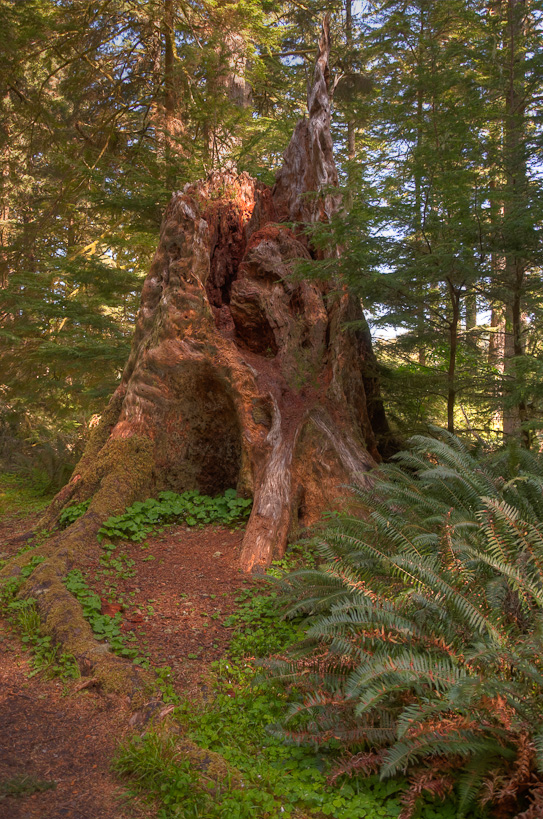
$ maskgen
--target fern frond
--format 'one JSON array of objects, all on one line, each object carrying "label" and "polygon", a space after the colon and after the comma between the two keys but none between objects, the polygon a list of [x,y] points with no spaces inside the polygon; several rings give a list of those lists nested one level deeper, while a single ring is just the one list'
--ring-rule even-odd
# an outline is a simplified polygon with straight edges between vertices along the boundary
[{"label": "fern frond", "polygon": [[477,732],[472,730],[457,730],[443,736],[436,732],[429,732],[413,741],[404,741],[395,743],[387,753],[381,771],[381,778],[386,778],[403,772],[411,765],[416,764],[429,755],[450,756],[464,758],[485,757],[490,758],[501,757],[509,762],[514,758],[515,754],[511,749],[505,748],[492,738],[481,738]]},{"label": "fern frond", "polygon": [[[289,613],[307,613],[306,638],[282,660],[268,661],[267,670],[300,695],[288,712],[292,727],[282,733],[295,741],[340,742],[345,751],[344,774],[360,753],[360,743],[383,755],[382,777],[408,772],[411,784],[405,810],[411,810],[426,782],[437,793],[448,786],[450,774],[458,778],[459,815],[486,793],[498,806],[507,788],[515,799],[521,779],[539,800],[543,762],[543,457],[528,452],[472,454],[463,443],[444,431],[434,430],[434,438],[413,437],[410,450],[374,472],[375,484],[354,490],[361,505],[361,516],[339,516],[318,547],[324,564],[317,570],[295,574],[285,582]],[[537,814],[528,810],[525,819],[533,819]]]}]

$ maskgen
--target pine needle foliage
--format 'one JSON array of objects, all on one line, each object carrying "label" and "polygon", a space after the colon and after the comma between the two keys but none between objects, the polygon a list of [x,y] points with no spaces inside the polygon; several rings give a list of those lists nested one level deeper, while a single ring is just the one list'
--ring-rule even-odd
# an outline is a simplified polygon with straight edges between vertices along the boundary
[{"label": "pine needle foliage", "polygon": [[319,568],[296,572],[285,580],[290,615],[307,614],[306,639],[286,656],[267,661],[274,674],[292,688],[295,699],[279,732],[295,742],[340,743],[345,755],[333,776],[379,770],[383,779],[406,773],[410,786],[404,797],[403,819],[414,816],[419,799],[425,792],[439,798],[454,792],[460,818],[477,805],[491,807],[503,816],[533,817],[543,795],[543,459],[537,454],[513,448],[492,454],[484,451],[470,452],[458,438],[436,429],[432,438],[416,436],[394,462],[377,468],[372,488],[357,490],[361,516],[339,517],[319,546],[324,563]]}]

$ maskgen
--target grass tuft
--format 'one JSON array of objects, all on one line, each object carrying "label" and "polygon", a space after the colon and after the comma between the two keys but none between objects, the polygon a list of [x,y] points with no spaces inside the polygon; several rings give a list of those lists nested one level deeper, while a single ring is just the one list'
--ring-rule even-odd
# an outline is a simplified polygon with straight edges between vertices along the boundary
[{"label": "grass tuft", "polygon": [[45,791],[56,788],[56,782],[51,780],[44,780],[29,774],[22,774],[6,779],[0,780],[0,801],[8,797],[19,798],[30,796],[36,793]]}]

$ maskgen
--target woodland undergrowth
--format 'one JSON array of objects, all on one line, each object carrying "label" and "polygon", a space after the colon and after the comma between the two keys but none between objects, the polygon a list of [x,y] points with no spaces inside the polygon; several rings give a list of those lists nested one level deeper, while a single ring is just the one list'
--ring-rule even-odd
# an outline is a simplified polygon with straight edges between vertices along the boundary
[{"label": "woodland undergrowth", "polygon": [[277,737],[323,749],[333,740],[341,749],[341,759],[332,770],[331,781],[342,782],[346,776],[378,774],[384,783],[406,774],[409,785],[402,797],[402,819],[417,815],[417,806],[424,793],[453,799],[457,817],[481,811],[496,816],[535,819],[543,814],[543,458],[522,449],[472,453],[453,435],[436,430],[435,438],[415,437],[394,463],[379,468],[373,488],[358,493],[361,514],[339,517],[319,545],[320,566],[290,574],[282,584],[290,599],[289,616],[305,616],[305,639],[264,665],[293,700],[275,728]]},{"label": "woodland undergrowth", "polygon": [[[436,429],[434,438],[416,437],[394,463],[379,468],[373,488],[358,493],[356,514],[334,516],[324,536],[294,547],[269,572],[272,585],[267,595],[247,588],[237,599],[238,609],[223,623],[234,630],[228,653],[212,667],[210,696],[203,702],[184,701],[172,687],[167,668],[157,670],[157,688],[174,710],[166,725],[137,735],[120,749],[113,765],[135,796],[152,801],[160,819],[183,817],[305,817],[435,819],[493,816],[535,819],[541,815],[543,800],[543,656],[541,611],[543,604],[543,460],[522,449],[471,452],[457,439]],[[103,526],[103,561],[106,571],[131,571],[107,536],[139,539],[139,534],[177,517],[179,497],[164,497],[135,506]],[[34,650],[37,670],[69,676],[72,672],[71,657],[55,655],[41,633],[30,601],[16,601],[17,588],[3,589],[9,615]],[[184,515],[203,525],[219,504],[225,514],[245,515],[233,494],[223,499],[184,498]],[[91,619],[99,616],[96,600],[89,602],[84,577],[66,578]],[[32,572],[39,557],[33,555],[16,584]],[[118,651],[129,659],[135,648],[119,644]],[[194,748],[209,761],[194,763]]]},{"label": "woodland undergrowth", "polygon": [[[172,700],[176,706],[170,725],[134,737],[120,749],[115,762],[115,769],[128,783],[133,794],[153,802],[161,819],[180,819],[186,817],[233,819],[282,817],[333,817],[337,819],[366,819],[399,817],[402,807],[399,797],[408,783],[401,777],[382,782],[377,775],[357,775],[332,782],[330,778],[342,746],[336,739],[317,746],[310,743],[296,745],[270,732],[270,726],[282,719],[293,694],[262,670],[262,662],[271,652],[280,654],[304,637],[303,616],[282,617],[284,602],[276,581],[302,564],[315,566],[315,556],[307,544],[294,544],[284,559],[276,562],[269,571],[271,586],[266,595],[247,588],[237,599],[237,611],[226,619],[225,625],[234,629],[227,655],[212,665],[210,697],[203,702]],[[436,800],[428,793],[419,806],[418,816],[422,819],[452,819],[456,814],[452,800]],[[204,749],[204,763],[195,764],[193,748]]]},{"label": "woodland undergrowth", "polygon": [[[66,588],[80,604],[83,616],[90,626],[95,639],[106,644],[111,652],[148,670],[150,666],[149,658],[141,647],[135,645],[135,635],[123,633],[120,599],[117,593],[115,579],[135,576],[134,560],[118,546],[119,541],[141,542],[153,531],[163,531],[168,524],[181,522],[190,527],[200,527],[213,523],[233,527],[240,526],[250,513],[252,501],[238,496],[234,489],[227,489],[222,496],[212,497],[192,491],[179,494],[169,491],[160,493],[158,499],[151,498],[128,507],[123,514],[107,518],[97,534],[101,549],[99,573],[104,586],[103,591],[116,604],[105,612],[101,596],[89,586],[86,575],[78,568],[71,569],[62,580]],[[28,552],[28,559],[18,574],[6,579],[0,586],[0,614],[4,614],[32,652],[35,671],[66,678],[79,676],[78,667],[74,656],[62,650],[49,635],[43,633],[35,599],[21,594],[24,583],[46,558],[34,550],[53,533],[42,531],[30,538],[18,551],[17,558]],[[60,515],[58,525],[60,529],[67,528],[87,511],[90,500],[67,506]],[[12,492],[6,502],[20,495],[25,508],[32,509],[33,495],[22,492],[16,476],[5,475],[4,483]],[[163,689],[162,669],[158,669],[157,689]],[[0,568],[8,561],[0,557]]]}]

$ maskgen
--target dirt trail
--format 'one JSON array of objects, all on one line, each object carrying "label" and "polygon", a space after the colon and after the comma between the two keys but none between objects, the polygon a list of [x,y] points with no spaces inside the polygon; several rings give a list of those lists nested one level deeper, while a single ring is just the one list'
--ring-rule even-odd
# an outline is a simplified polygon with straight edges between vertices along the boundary
[{"label": "dirt trail", "polygon": [[[22,774],[57,783],[55,788],[20,798],[0,797],[0,819],[135,819],[134,806],[123,807],[123,790],[108,769],[118,741],[143,723],[144,714],[131,712],[128,701],[113,695],[105,696],[92,687],[76,690],[86,679],[68,682],[27,677],[32,668],[30,654],[6,622],[0,622],[0,783]],[[122,632],[141,653],[148,657],[152,667],[171,667],[170,681],[178,694],[192,699],[205,696],[208,665],[223,654],[232,633],[222,623],[236,607],[236,599],[244,589],[263,581],[248,579],[239,569],[239,554],[243,532],[216,527],[189,531],[185,526],[173,526],[142,544],[120,543],[113,556],[124,567],[119,571],[98,563],[89,564],[88,582],[103,598],[104,614],[122,607]],[[5,521],[0,532],[1,553],[17,552],[21,545],[20,535],[29,529],[32,521]],[[157,712],[152,701],[144,713]],[[141,817],[149,815],[142,808]]]},{"label": "dirt trail", "polygon": [[9,634],[3,624],[0,629],[2,660],[0,674],[0,782],[24,775],[56,783],[56,788],[21,798],[7,797],[0,801],[0,819],[107,819],[128,819],[119,802],[121,791],[107,769],[118,739],[123,736],[129,715],[128,706],[117,698],[106,698],[89,691],[74,694],[75,683],[67,686],[57,681],[43,681],[26,677],[31,668],[27,653],[20,651],[19,641]]}]

